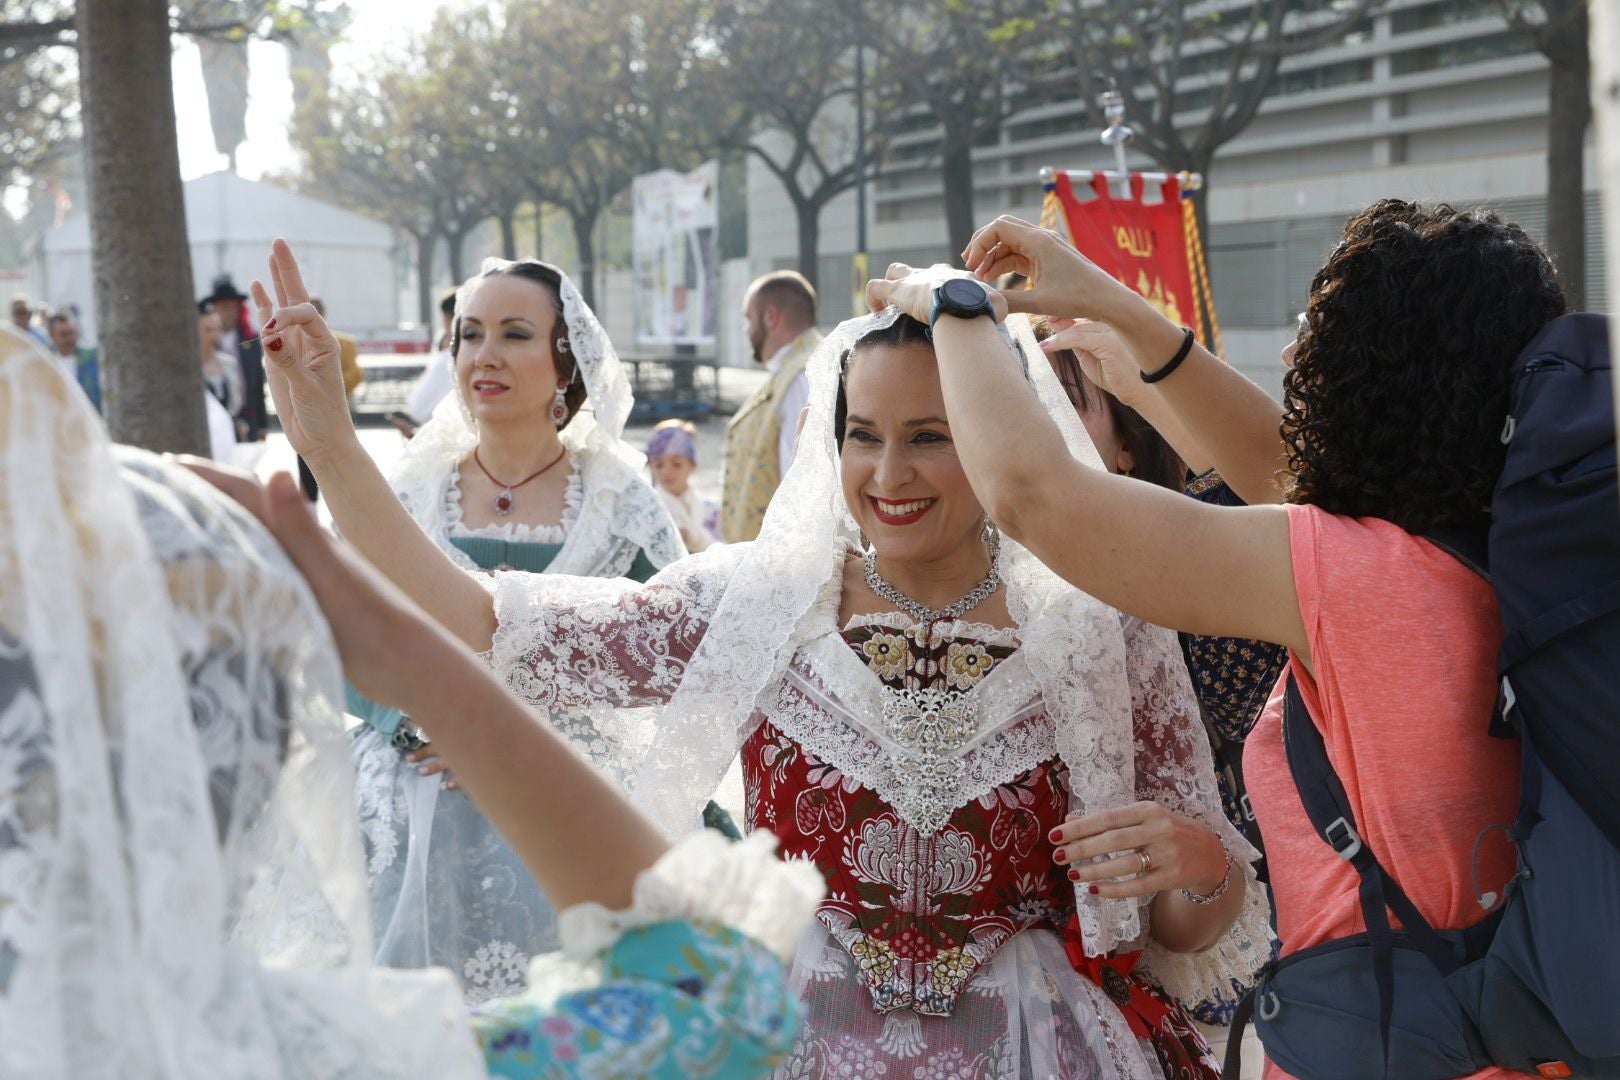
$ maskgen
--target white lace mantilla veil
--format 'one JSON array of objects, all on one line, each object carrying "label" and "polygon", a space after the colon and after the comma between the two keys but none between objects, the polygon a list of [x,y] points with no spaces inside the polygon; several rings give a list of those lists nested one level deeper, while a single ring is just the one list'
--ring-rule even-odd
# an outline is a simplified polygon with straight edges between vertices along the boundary
[{"label": "white lace mantilla veil", "polygon": [[[692,822],[749,733],[756,710],[771,705],[797,648],[825,629],[827,605],[855,527],[841,490],[833,425],[841,359],[858,339],[898,318],[894,309],[844,322],[821,343],[809,364],[810,407],[794,461],[770,504],[758,540],[689,557],[675,569],[725,581],[697,649],[661,717],[631,791],[655,820],[673,824]],[[1035,693],[1054,723],[1058,751],[1069,770],[1073,809],[1085,813],[1135,802],[1139,778],[1125,640],[1127,619],[1064,581],[1010,538],[1003,538],[1002,575]],[[1232,931],[1212,952],[1183,956],[1147,944],[1146,964],[1182,1001],[1231,996],[1230,977],[1245,978],[1269,958],[1268,908],[1249,865],[1258,855],[1222,814],[1206,735],[1194,722],[1182,730],[1153,733],[1166,749],[1158,787],[1173,809],[1199,817],[1219,834],[1250,883],[1247,910]],[[1103,467],[1091,440],[1036,343],[1027,320],[1015,315],[1008,324],[1038,396],[1060,428],[1071,454],[1092,468]],[[1084,945],[1093,956],[1141,942],[1146,928],[1146,900],[1108,900],[1076,889]],[[1174,680],[1191,697],[1174,633],[1153,627],[1153,655],[1132,657],[1133,666],[1156,671],[1161,684]],[[1160,694],[1162,684],[1138,690]]]},{"label": "white lace mantilla veil", "polygon": [[[646,480],[645,457],[621,438],[634,401],[626,371],[605,331],[569,277],[558,268],[545,264],[558,274],[570,350],[587,390],[586,402],[561,432],[562,440],[581,476],[584,498],[579,514],[548,572],[581,576],[620,576],[628,569],[638,547],[659,568],[686,555],[685,548],[659,497]],[[476,570],[476,565],[449,541],[445,495],[450,476],[478,443],[476,426],[458,385],[454,386],[410,442],[390,476],[390,483],[427,534],[462,568]],[[458,308],[467,291],[486,273],[509,263],[489,258],[458,293]],[[631,543],[614,545],[614,536]],[[538,421],[551,423],[545,414]]]},{"label": "white lace mantilla veil", "polygon": [[113,450],[89,403],[37,344],[0,329],[0,1075],[12,1077],[244,1078],[274,1080],[485,1075],[454,984],[446,972],[386,972],[370,969],[365,891],[334,644],[303,580],[264,530],[237,506],[179,467],[138,451]]}]

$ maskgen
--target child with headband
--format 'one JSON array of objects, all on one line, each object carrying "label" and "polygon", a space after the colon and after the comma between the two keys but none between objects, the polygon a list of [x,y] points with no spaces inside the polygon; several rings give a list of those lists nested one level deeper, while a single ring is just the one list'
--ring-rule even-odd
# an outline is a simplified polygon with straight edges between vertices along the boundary
[{"label": "child with headband", "polygon": [[687,420],[669,419],[654,427],[646,451],[649,467],[655,485],[690,552],[700,552],[720,541],[718,504],[702,496],[690,482],[696,467],[696,427]]}]

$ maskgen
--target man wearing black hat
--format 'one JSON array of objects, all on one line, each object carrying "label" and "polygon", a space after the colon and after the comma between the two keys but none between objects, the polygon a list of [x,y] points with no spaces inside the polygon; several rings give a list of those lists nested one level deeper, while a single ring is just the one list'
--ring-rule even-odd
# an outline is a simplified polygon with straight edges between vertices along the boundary
[{"label": "man wearing black hat", "polygon": [[244,303],[248,299],[235,286],[228,274],[214,278],[211,294],[204,298],[219,316],[222,332],[220,348],[236,354],[242,371],[243,403],[236,416],[240,436],[246,441],[258,441],[263,438],[267,422],[265,399],[265,379],[261,345],[246,319]]}]

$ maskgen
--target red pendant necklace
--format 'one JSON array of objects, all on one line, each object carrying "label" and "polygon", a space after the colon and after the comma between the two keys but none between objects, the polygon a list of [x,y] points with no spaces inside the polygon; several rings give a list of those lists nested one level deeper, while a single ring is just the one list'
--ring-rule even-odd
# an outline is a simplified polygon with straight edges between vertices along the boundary
[{"label": "red pendant necklace", "polygon": [[556,458],[542,468],[525,478],[513,484],[505,484],[494,477],[482,463],[478,455],[478,450],[475,446],[474,455],[475,463],[491,483],[502,489],[494,501],[495,511],[501,516],[509,515],[513,505],[513,490],[522,486],[539,477],[557,465],[566,456],[566,448],[561,449]]}]

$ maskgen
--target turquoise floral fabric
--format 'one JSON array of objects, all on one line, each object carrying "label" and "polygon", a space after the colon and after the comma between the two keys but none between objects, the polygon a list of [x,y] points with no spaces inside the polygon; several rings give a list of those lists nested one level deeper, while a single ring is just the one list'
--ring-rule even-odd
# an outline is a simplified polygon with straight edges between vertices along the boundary
[{"label": "turquoise floral fabric", "polygon": [[771,952],[735,930],[717,924],[676,921],[629,930],[602,956],[600,985],[566,994],[546,1008],[532,995],[489,1002],[474,1009],[472,1022],[491,1076],[511,1080],[624,1078],[741,1080],[768,1075],[798,1035],[801,1020],[798,1001],[787,989],[783,964]]}]

